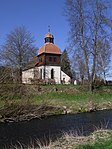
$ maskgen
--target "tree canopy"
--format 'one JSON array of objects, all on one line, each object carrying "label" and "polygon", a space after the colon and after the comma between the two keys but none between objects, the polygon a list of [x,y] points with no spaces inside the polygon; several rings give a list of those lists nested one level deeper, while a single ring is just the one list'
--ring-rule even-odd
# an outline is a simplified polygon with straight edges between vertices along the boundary
[{"label": "tree canopy", "polygon": [[23,26],[15,28],[13,31],[12,31],[6,36],[6,40],[4,44],[3,46],[2,44],[1,54],[0,52],[1,58],[4,62],[4,64],[9,66],[11,67],[18,72],[19,82],[22,82],[22,70],[26,64],[30,59],[30,58],[36,54],[36,47],[34,45],[35,40],[34,39],[29,31]]},{"label": "tree canopy", "polygon": [[[70,39],[72,46],[72,51],[74,55],[73,58],[74,58],[74,62],[79,62],[77,66],[79,65],[79,72],[82,73],[83,71],[83,77],[88,80],[88,83],[91,91],[93,84],[96,75],[99,75],[106,74],[107,68],[108,67],[111,54],[111,45],[110,47],[111,41],[110,39],[111,35],[111,31],[110,27],[112,27],[111,19],[109,17],[109,10],[110,10],[109,6],[110,2],[112,5],[112,1],[104,0],[90,0],[92,1],[86,0],[66,0],[66,5],[65,14],[68,20],[70,28]],[[75,57],[77,57],[76,61]]]}]

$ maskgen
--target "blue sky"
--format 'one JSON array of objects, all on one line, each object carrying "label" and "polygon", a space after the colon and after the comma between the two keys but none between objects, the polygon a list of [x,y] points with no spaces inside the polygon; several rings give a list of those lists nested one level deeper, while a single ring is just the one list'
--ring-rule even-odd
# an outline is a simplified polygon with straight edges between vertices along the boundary
[{"label": "blue sky", "polygon": [[[54,40],[55,44],[58,45],[62,52],[68,45],[68,36],[69,28],[68,23],[65,16],[64,15],[64,6],[65,0],[0,0],[0,44],[1,46],[4,42],[6,38],[6,35],[16,28],[16,27],[24,25],[30,31],[34,37],[36,41],[36,43],[35,43],[37,47],[41,47],[44,43],[44,37],[45,35],[48,31],[48,27],[50,24],[51,28],[51,32],[54,36],[55,39]],[[110,65],[110,71],[111,69],[111,63]]]},{"label": "blue sky", "polygon": [[64,4],[65,0],[0,0],[0,45],[2,45],[3,44],[7,34],[15,28],[23,25],[31,32],[34,37],[36,41],[36,46],[39,47],[43,45],[44,41],[44,37],[45,35],[48,31],[48,25],[52,26],[51,27],[51,32],[54,36],[54,38],[55,44],[59,46],[62,52],[65,49],[68,44],[67,45],[68,34],[69,30],[67,21],[63,14]]}]

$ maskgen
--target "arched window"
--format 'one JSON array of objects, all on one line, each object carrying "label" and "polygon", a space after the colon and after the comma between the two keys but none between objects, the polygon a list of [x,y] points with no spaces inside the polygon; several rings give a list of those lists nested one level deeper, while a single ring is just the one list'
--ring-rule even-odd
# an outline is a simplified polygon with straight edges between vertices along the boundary
[{"label": "arched window", "polygon": [[51,79],[54,79],[54,69],[51,69]]},{"label": "arched window", "polygon": [[40,79],[42,79],[42,69],[40,69]]}]

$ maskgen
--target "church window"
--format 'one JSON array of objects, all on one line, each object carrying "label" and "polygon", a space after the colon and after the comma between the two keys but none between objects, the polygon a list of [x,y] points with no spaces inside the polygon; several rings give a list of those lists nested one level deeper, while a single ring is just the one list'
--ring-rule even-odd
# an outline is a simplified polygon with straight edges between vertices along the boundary
[{"label": "church window", "polygon": [[52,57],[49,57],[49,61],[52,61]]},{"label": "church window", "polygon": [[40,69],[40,79],[42,79],[42,69]]},{"label": "church window", "polygon": [[54,57],[54,62],[56,62],[56,57]]},{"label": "church window", "polygon": [[51,79],[54,79],[54,69],[51,69]]}]

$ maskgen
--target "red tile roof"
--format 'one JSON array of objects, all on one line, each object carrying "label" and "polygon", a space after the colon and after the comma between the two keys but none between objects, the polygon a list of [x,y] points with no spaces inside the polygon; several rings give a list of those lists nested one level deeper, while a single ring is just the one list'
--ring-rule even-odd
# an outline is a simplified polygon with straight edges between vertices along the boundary
[{"label": "red tile roof", "polygon": [[41,53],[46,53],[57,54],[61,54],[60,50],[57,46],[52,43],[48,43],[50,42],[46,43],[38,50],[38,55],[43,54]]}]

